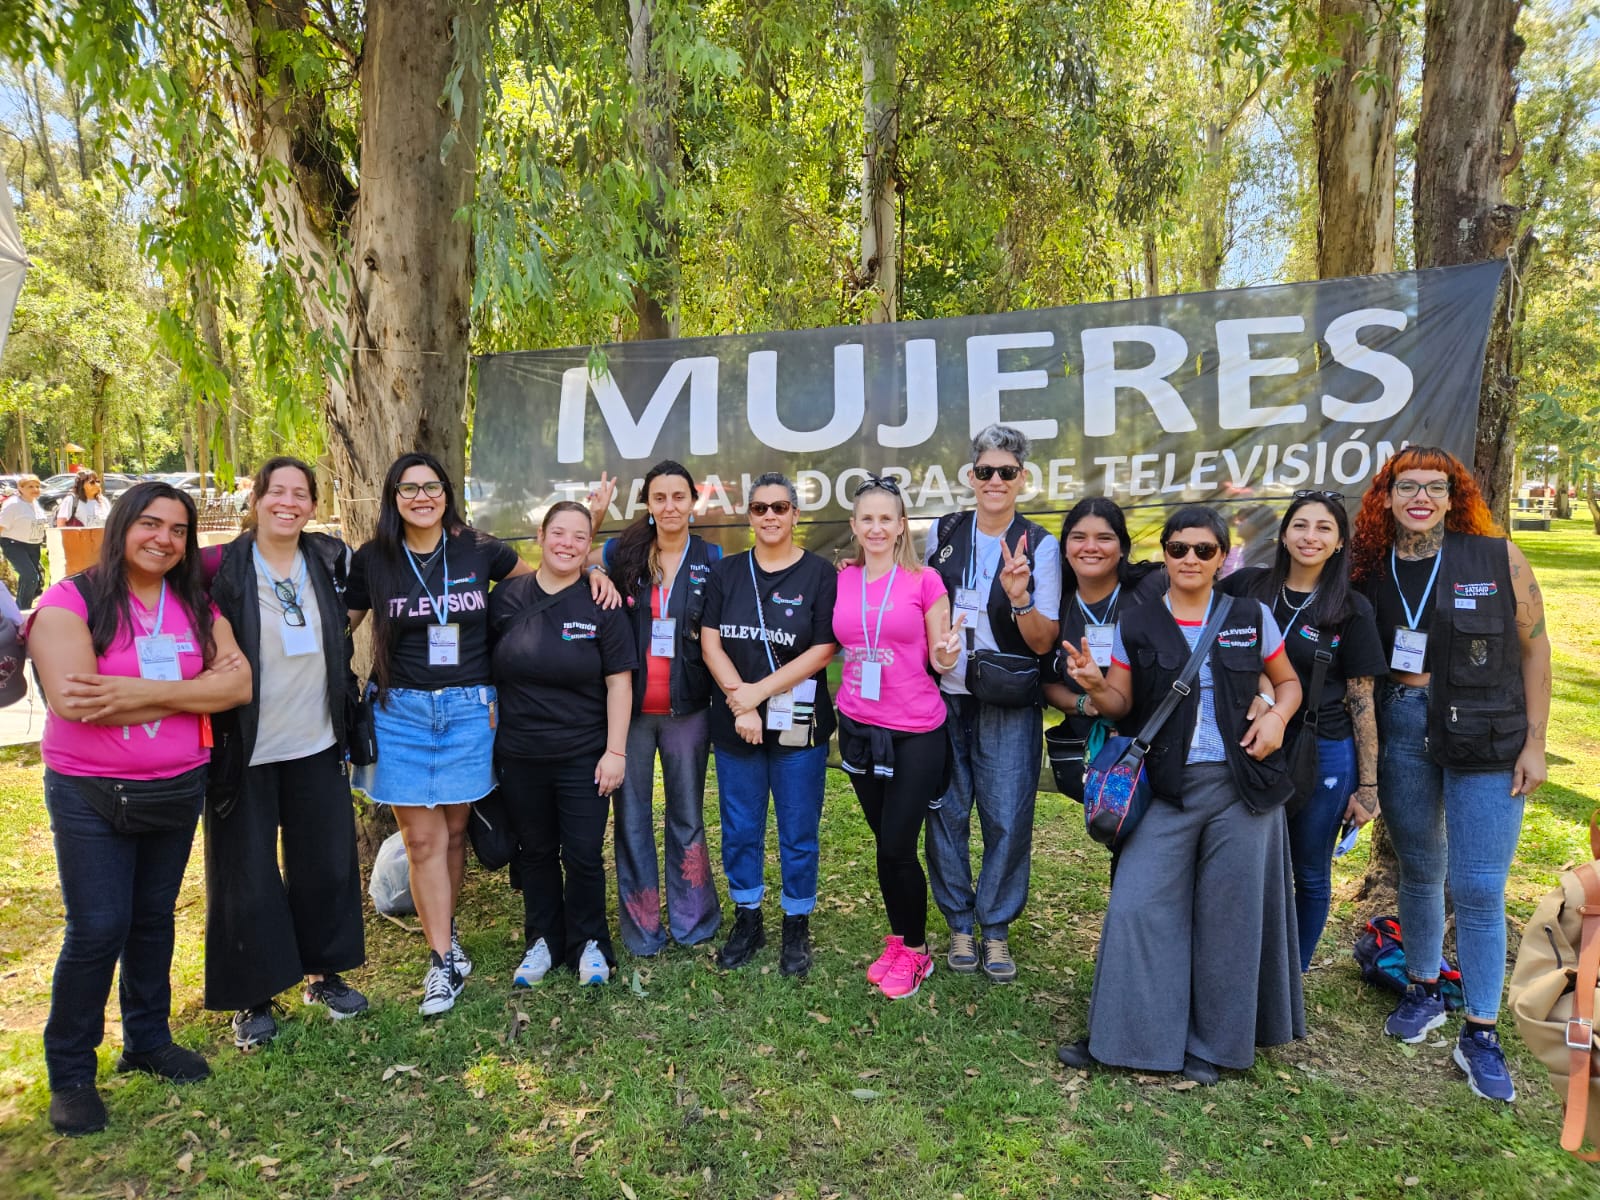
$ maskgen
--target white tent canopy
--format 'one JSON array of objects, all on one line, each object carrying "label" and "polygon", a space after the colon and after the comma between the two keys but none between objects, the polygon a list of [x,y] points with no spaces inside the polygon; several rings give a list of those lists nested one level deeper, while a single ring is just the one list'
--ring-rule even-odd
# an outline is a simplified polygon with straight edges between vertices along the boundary
[{"label": "white tent canopy", "polygon": [[0,166],[0,354],[3,352],[16,302],[21,289],[28,262],[21,242],[3,166]]}]

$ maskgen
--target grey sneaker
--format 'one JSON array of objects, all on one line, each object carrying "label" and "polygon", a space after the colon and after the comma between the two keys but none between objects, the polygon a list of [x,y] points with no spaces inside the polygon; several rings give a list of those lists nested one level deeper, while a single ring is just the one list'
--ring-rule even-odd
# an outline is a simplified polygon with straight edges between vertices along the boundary
[{"label": "grey sneaker", "polygon": [[240,1050],[248,1051],[270,1043],[277,1036],[278,1028],[271,1005],[267,1003],[236,1012],[232,1020],[234,1043]]},{"label": "grey sneaker", "polygon": [[337,974],[331,974],[321,980],[309,983],[304,989],[303,1000],[307,1005],[325,1005],[334,1021],[356,1016],[368,1009],[369,1003],[364,995],[350,986]]},{"label": "grey sneaker", "polygon": [[986,975],[994,982],[1008,983],[1016,979],[1017,967],[1010,954],[1007,939],[983,939],[983,968]]},{"label": "grey sneaker", "polygon": [[972,973],[977,970],[978,960],[975,937],[970,933],[951,931],[949,948],[947,954],[947,964],[951,970],[960,973]]}]

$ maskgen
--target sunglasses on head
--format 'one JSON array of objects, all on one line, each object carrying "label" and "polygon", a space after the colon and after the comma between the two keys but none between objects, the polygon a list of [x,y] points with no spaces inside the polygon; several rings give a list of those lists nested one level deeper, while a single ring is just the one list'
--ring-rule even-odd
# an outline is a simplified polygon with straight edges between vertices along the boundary
[{"label": "sunglasses on head", "polygon": [[1336,491],[1315,489],[1297,490],[1292,495],[1292,499],[1297,500],[1307,499],[1328,500],[1343,504],[1346,497],[1344,493]]},{"label": "sunglasses on head", "polygon": [[985,464],[973,466],[973,473],[978,480],[986,482],[991,480],[997,473],[1003,481],[1010,482],[1016,480],[1022,471],[1022,467],[1017,465],[1003,465],[999,466]]},{"label": "sunglasses on head", "polygon": [[1214,542],[1194,543],[1176,540],[1164,542],[1163,548],[1166,555],[1175,560],[1183,560],[1191,550],[1198,560],[1204,562],[1209,561],[1217,555],[1221,548],[1219,544]]},{"label": "sunglasses on head", "polygon": [[853,496],[858,497],[870,490],[883,490],[897,496],[901,495],[901,490],[897,481],[891,477],[870,476],[855,489]]},{"label": "sunglasses on head", "polygon": [[769,502],[753,501],[748,504],[747,509],[750,514],[758,517],[766,515],[769,511],[780,516],[788,514],[794,506],[790,500],[779,500],[781,501]]},{"label": "sunglasses on head", "polygon": [[435,480],[422,483],[412,482],[407,482],[396,485],[396,494],[402,498],[413,499],[420,493],[432,498],[437,498],[443,494],[444,486],[442,482]]}]

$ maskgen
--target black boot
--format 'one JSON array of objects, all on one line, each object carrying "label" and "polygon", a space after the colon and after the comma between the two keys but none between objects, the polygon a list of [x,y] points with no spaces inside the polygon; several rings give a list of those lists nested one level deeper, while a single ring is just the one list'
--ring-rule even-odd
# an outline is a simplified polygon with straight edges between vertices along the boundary
[{"label": "black boot", "polygon": [[747,963],[766,943],[762,912],[759,907],[749,908],[736,906],[734,926],[727,940],[716,956],[717,965],[724,969],[734,969]]},{"label": "black boot", "polygon": [[805,975],[812,965],[812,953],[809,932],[809,915],[784,915],[782,930],[782,945],[780,957],[780,973],[786,976]]}]

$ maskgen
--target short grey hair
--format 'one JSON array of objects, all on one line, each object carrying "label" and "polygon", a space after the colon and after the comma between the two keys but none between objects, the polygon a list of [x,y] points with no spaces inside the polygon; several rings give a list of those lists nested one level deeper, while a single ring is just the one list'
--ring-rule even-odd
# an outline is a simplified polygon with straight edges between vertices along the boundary
[{"label": "short grey hair", "polygon": [[972,458],[974,462],[985,452],[991,450],[1001,451],[1013,455],[1020,465],[1027,462],[1030,449],[1029,438],[1015,427],[996,423],[985,427],[974,436],[971,444]]},{"label": "short grey hair", "polygon": [[786,489],[789,495],[791,503],[797,508],[799,507],[798,496],[795,485],[787,476],[780,472],[765,472],[752,480],[747,495],[747,501],[758,489],[769,486],[780,486]]}]

